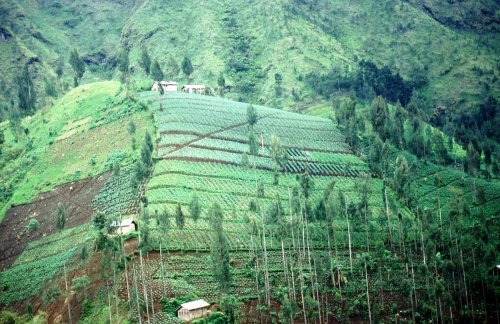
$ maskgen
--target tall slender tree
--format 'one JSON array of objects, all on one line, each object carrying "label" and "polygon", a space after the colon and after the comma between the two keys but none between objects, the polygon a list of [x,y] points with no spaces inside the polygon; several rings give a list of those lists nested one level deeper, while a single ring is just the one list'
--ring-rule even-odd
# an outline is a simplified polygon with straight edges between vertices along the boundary
[{"label": "tall slender tree", "polygon": [[387,126],[389,114],[386,101],[383,97],[377,96],[373,101],[371,107],[371,121],[374,129],[379,135],[384,142],[387,138],[388,133]]},{"label": "tall slender tree", "polygon": [[195,194],[194,193],[190,202],[189,209],[190,215],[195,222],[197,221],[201,213],[201,207],[198,196]]},{"label": "tall slender tree", "polygon": [[181,206],[178,202],[176,209],[176,213],[175,216],[176,224],[178,228],[183,229],[183,228],[185,224],[185,217],[182,210]]},{"label": "tall slender tree", "polygon": [[257,122],[258,117],[255,108],[252,104],[249,104],[247,107],[247,121],[250,126],[254,126]]},{"label": "tall slender tree", "polygon": [[223,73],[220,73],[220,74],[217,81],[219,93],[220,96],[224,96],[225,88],[225,79]]},{"label": "tall slender tree", "polygon": [[144,70],[147,76],[148,74],[149,76],[151,69],[151,59],[146,48],[144,48],[146,47],[142,48],[141,56],[140,65]]},{"label": "tall slender tree", "polygon": [[159,82],[163,80],[164,75],[160,65],[156,59],[155,59],[152,64],[151,67],[150,75],[153,80]]},{"label": "tall slender tree", "polygon": [[122,49],[119,59],[118,64],[118,68],[121,73],[120,79],[121,83],[125,84],[126,90],[126,94],[128,97],[129,81],[129,55],[127,50],[126,49]]},{"label": "tall slender tree", "polygon": [[36,103],[36,94],[33,82],[30,75],[27,63],[23,68],[20,75],[17,78],[16,82],[18,86],[19,109],[22,113],[27,114],[34,112]]},{"label": "tall slender tree", "polygon": [[69,62],[73,69],[75,74],[74,81],[74,85],[77,86],[82,78],[85,71],[85,64],[83,60],[78,53],[78,52],[76,48],[75,48],[71,51],[70,55]]},{"label": "tall slender tree", "polygon": [[229,259],[228,244],[224,233],[223,226],[224,215],[220,206],[218,203],[214,203],[209,212],[209,217],[213,231],[211,250],[211,256],[213,267],[213,273],[218,283],[221,292],[227,291],[231,282],[231,277]]},{"label": "tall slender tree", "polygon": [[63,204],[62,203],[58,203],[57,208],[55,214],[56,227],[60,230],[62,231],[63,230],[66,223],[66,210]]},{"label": "tall slender tree", "polygon": [[193,67],[190,59],[186,56],[185,56],[182,62],[182,63],[181,67],[183,72],[186,77],[188,84],[191,75],[193,72]]}]

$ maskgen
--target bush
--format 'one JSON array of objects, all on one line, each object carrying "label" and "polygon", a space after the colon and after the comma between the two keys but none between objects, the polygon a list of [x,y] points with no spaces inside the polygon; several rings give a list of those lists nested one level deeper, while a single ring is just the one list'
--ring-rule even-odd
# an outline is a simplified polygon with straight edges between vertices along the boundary
[{"label": "bush", "polygon": [[93,310],[93,306],[91,302],[89,300],[85,299],[83,303],[82,315],[82,319],[86,318],[87,317],[92,314]]},{"label": "bush", "polygon": [[30,219],[30,220],[27,225],[27,229],[31,231],[35,230],[39,228],[39,222],[35,219]]},{"label": "bush", "polygon": [[194,324],[217,324],[230,323],[230,322],[227,317],[223,313],[219,312],[213,312],[207,317],[193,320],[191,323]]},{"label": "bush", "polygon": [[6,310],[5,310],[0,313],[0,323],[9,324],[23,323],[22,322],[20,318],[17,314]]},{"label": "bush", "polygon": [[61,291],[58,286],[54,285],[49,287],[44,296],[44,301],[47,303],[56,300],[60,297],[61,293]]}]

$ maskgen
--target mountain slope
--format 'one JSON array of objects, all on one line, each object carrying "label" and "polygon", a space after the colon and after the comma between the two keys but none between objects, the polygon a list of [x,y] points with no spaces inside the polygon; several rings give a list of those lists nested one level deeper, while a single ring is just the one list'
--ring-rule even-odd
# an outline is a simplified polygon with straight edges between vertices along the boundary
[{"label": "mountain slope", "polygon": [[[38,93],[40,102],[39,107],[44,105],[46,97],[44,79],[54,84],[58,93],[67,91],[68,86],[73,84],[73,71],[68,63],[70,51],[75,47],[83,57],[86,64],[86,72],[82,82],[87,82],[110,79],[113,74],[120,46],[119,42],[122,29],[125,21],[140,1],[117,1],[113,0],[89,2],[85,1],[54,1],[32,0],[15,1],[1,0],[0,5],[0,29],[5,37],[0,37],[0,82],[3,86],[0,95],[10,100],[11,96],[17,103],[17,88],[14,81],[19,70],[24,64],[28,64]],[[60,60],[64,63],[62,80],[58,79],[55,72]]]},{"label": "mountain slope", "polygon": [[[53,107],[39,111],[33,117],[25,119],[21,125],[23,129],[29,129],[28,133],[14,134],[6,121],[2,126],[6,139],[0,162],[0,176],[3,195],[0,210],[0,218],[12,206],[31,202],[38,193],[52,189],[57,185],[99,174],[110,169],[115,161],[122,162],[131,160],[135,149],[131,147],[132,138],[139,142],[147,131],[154,134],[152,122],[141,105],[126,99],[118,82],[103,82],[82,86],[71,91],[57,101]],[[134,122],[139,129],[136,134],[130,135],[127,130],[127,122]],[[114,134],[109,139],[108,134]]]},{"label": "mountain slope", "polygon": [[[435,312],[423,313],[430,300],[422,295],[432,287],[426,265],[439,253],[456,262],[455,244],[444,243],[460,228],[465,238],[477,232],[489,242],[480,263],[482,268],[493,254],[497,241],[493,233],[481,232],[484,226],[498,226],[494,215],[498,213],[498,183],[467,178],[461,181],[459,172],[422,163],[417,169],[421,208],[414,213],[400,203],[391,189],[380,179],[371,177],[367,163],[352,153],[344,135],[330,120],[255,105],[256,123],[250,128],[247,113],[249,105],[220,98],[192,94],[143,92],[128,100],[123,95],[123,90],[116,82],[100,82],[79,87],[68,93],[51,109],[41,111],[23,122],[30,129],[29,136],[20,136],[17,144],[7,131],[7,153],[11,158],[2,169],[2,178],[12,186],[13,195],[3,207],[7,212],[0,238],[3,247],[10,247],[1,261],[0,298],[1,307],[23,311],[28,304],[36,311],[48,310],[50,321],[69,318],[64,294],[52,295],[52,291],[65,291],[64,273],[74,289],[69,298],[73,316],[108,317],[103,305],[112,300],[114,320],[137,319],[136,307],[126,308],[127,302],[134,295],[137,303],[160,302],[161,298],[184,298],[195,295],[214,303],[219,301],[218,279],[213,270],[209,252],[213,249],[212,206],[219,205],[224,216],[223,229],[229,256],[229,270],[233,280],[227,292],[243,300],[244,318],[254,318],[255,300],[267,298],[284,305],[282,289],[302,286],[310,303],[334,310],[334,316],[317,312],[291,314],[298,320],[317,316],[361,318],[366,315],[365,293],[368,288],[373,304],[381,305],[389,300],[397,313],[376,312],[383,318],[410,317],[413,309],[404,301],[409,285],[421,296],[416,307],[424,318],[431,318]],[[139,230],[122,239],[95,229],[102,214],[106,223],[132,218],[138,223]],[[138,181],[142,161],[149,161],[144,149],[150,145],[142,140],[146,131],[155,137],[152,174],[143,181]],[[451,220],[457,206],[470,205],[474,198],[471,190],[473,183],[477,188],[485,186],[485,202],[474,206],[472,213],[459,215],[457,225]],[[280,168],[272,158],[276,137],[289,157]],[[54,218],[60,202],[67,208],[67,226],[58,231]],[[456,275],[464,270],[450,265],[451,270],[438,268],[448,288],[455,287],[449,271]],[[426,237],[437,226],[447,235],[435,244]],[[83,296],[92,301],[91,316],[81,310]],[[155,308],[155,319],[172,318],[173,313]],[[466,265],[471,267],[470,249],[461,241]],[[274,307],[261,314],[263,321],[271,321]],[[200,214],[196,218],[193,213],[193,197],[197,197]],[[443,176],[440,188],[433,187],[436,172]],[[434,205],[432,192],[439,193],[441,205]],[[251,150],[252,132],[256,138],[257,152]],[[455,204],[453,194],[462,189],[460,201]],[[342,289],[338,302],[328,297]],[[89,280],[83,289],[75,284],[80,280]],[[290,297],[298,308],[303,302],[297,297]],[[110,296],[102,293],[102,286],[107,285]],[[474,289],[469,293],[480,296],[480,290]],[[28,280],[34,270],[37,280]],[[137,130],[131,131],[130,122],[134,122]],[[54,188],[34,199],[36,194]],[[407,270],[415,267],[413,277]],[[29,225],[37,219],[38,227]],[[11,173],[19,176],[10,180]]]},{"label": "mountain slope", "polygon": [[[429,16],[427,8],[444,14],[449,11],[447,6],[432,2],[391,0],[385,3],[332,1],[282,1],[271,4],[265,1],[217,0],[206,2],[182,1],[120,1],[57,3],[31,0],[10,4],[4,0],[1,6],[4,10],[2,27],[10,38],[1,42],[4,46],[11,43],[14,49],[1,51],[5,84],[15,94],[13,66],[20,66],[35,56],[45,68],[34,74],[40,84],[44,77],[55,79],[53,72],[61,55],[67,63],[69,50],[73,47],[78,48],[88,66],[83,82],[113,76],[119,49],[124,48],[131,52],[131,66],[137,82],[145,77],[138,63],[141,48],[148,49],[152,57],[158,60],[170,79],[183,80],[182,72],[176,74],[170,63],[174,59],[178,69],[184,56],[190,57],[194,65],[193,82],[205,83],[215,89],[219,74],[223,72],[231,89],[230,97],[292,109],[312,101],[316,95],[314,86],[305,82],[305,76],[312,72],[320,74],[333,70],[342,75],[355,71],[360,60],[371,60],[381,67],[387,65],[395,72],[399,72],[407,80],[428,80],[428,84],[419,91],[420,104],[427,112],[437,105],[451,108],[475,106],[488,94],[498,98],[499,91],[496,53],[500,42],[493,26],[498,11],[497,4],[486,1],[479,7],[457,3],[455,10],[461,21],[486,28],[459,29],[445,19],[437,20]],[[63,80],[68,84],[72,83],[70,66],[66,64]],[[280,75],[282,81],[276,81],[275,73]],[[468,19],[468,13],[478,19]]]}]

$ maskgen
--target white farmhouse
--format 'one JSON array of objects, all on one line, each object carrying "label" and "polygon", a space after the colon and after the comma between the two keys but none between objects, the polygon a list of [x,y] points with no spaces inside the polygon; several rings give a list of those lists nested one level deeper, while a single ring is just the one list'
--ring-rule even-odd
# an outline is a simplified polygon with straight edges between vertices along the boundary
[{"label": "white farmhouse", "polygon": [[167,81],[162,81],[158,82],[154,82],[152,86],[151,91],[159,91],[159,85],[161,85],[164,91],[167,92],[177,92],[177,87],[178,83],[177,82]]},{"label": "white farmhouse", "polygon": [[206,89],[205,85],[184,85],[181,89],[183,92],[190,93],[204,94]]},{"label": "white farmhouse", "polygon": [[210,304],[205,301],[202,299],[182,304],[178,310],[177,309],[178,318],[188,322],[194,319],[206,316],[208,315],[208,309]]},{"label": "white farmhouse", "polygon": [[123,235],[137,230],[138,228],[137,224],[134,220],[130,219],[125,219],[120,222],[114,221],[110,224],[110,229],[115,233],[119,235]]}]

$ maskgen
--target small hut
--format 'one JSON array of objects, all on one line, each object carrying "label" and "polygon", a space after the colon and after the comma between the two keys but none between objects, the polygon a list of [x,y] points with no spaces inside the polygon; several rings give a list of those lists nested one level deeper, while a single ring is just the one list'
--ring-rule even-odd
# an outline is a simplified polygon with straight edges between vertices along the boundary
[{"label": "small hut", "polygon": [[134,220],[130,219],[125,219],[120,222],[114,221],[110,224],[110,228],[112,232],[121,235],[127,234],[134,231],[137,231],[138,227],[137,223]]},{"label": "small hut", "polygon": [[210,304],[205,301],[202,299],[182,304],[177,310],[178,318],[188,322],[194,319],[206,316],[208,315],[208,309]]},{"label": "small hut", "polygon": [[177,87],[178,83],[177,82],[167,81],[162,81],[158,82],[154,82],[151,88],[151,91],[159,91],[159,86],[161,85],[164,91],[167,92],[177,92]]},{"label": "small hut", "polygon": [[205,92],[206,87],[203,85],[185,85],[180,89],[183,91],[187,93],[191,93],[204,94]]}]

